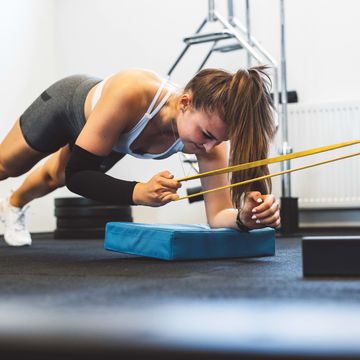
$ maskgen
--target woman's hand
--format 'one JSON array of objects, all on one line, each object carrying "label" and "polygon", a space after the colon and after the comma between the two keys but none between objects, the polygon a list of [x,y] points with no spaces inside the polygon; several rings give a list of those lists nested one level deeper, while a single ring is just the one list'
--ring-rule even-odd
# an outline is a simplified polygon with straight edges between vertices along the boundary
[{"label": "woman's hand", "polygon": [[269,226],[270,227],[276,228],[280,227],[280,215],[279,204],[276,200],[274,195],[261,195],[261,193],[257,191],[254,191],[245,193],[244,205],[239,214],[241,222],[246,226],[253,229],[258,228]]},{"label": "woman's hand", "polygon": [[173,179],[174,176],[168,171],[164,171],[155,175],[146,183],[139,183],[135,186],[133,194],[133,200],[135,204],[156,207],[162,206],[166,204],[171,201],[175,200],[179,197],[176,192],[181,187],[181,183]]}]

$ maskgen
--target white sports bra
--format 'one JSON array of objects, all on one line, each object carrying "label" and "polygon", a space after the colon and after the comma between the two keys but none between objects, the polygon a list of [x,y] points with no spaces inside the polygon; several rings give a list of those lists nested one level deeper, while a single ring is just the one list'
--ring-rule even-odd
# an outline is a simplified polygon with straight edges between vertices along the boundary
[{"label": "white sports bra", "polygon": [[[133,152],[130,147],[135,140],[141,133],[149,122],[161,109],[169,98],[176,90],[176,85],[169,81],[169,78],[164,78],[147,111],[140,120],[129,132],[121,134],[117,144],[113,147],[113,151],[134,156],[135,157],[143,159],[163,159],[183,150],[184,145],[180,138],[179,138],[165,151],[159,154],[144,153],[142,154]],[[101,96],[104,85],[110,76],[102,80],[96,87],[92,99],[92,108],[93,110]],[[168,91],[167,92],[155,109],[154,108],[157,101],[166,85],[167,85]]]}]

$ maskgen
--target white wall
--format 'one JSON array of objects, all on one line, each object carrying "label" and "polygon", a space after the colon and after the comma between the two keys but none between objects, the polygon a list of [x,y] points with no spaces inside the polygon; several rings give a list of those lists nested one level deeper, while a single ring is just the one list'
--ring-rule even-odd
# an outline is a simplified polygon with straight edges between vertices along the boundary
[{"label": "white wall", "polygon": [[[3,48],[0,60],[0,70],[2,106],[0,110],[0,137],[4,136],[14,120],[43,89],[56,79],[73,73],[86,73],[98,76],[105,76],[126,67],[146,67],[165,74],[181,50],[183,37],[192,33],[206,15],[207,0],[185,0],[179,1],[151,0],[0,0],[0,37]],[[297,89],[301,103],[320,103],[359,100],[358,86],[360,74],[356,67],[360,59],[360,51],[357,45],[357,35],[360,31],[360,23],[355,19],[360,9],[359,1],[354,0],[292,0],[286,2],[287,47],[288,65],[288,89]],[[279,0],[251,0],[253,34],[279,61]],[[157,209],[139,207],[134,209],[137,221],[173,222],[204,222],[204,214],[201,203],[190,205],[184,202]],[[159,170],[169,169],[179,176],[184,175],[177,155],[165,161],[144,161],[124,158],[111,173],[122,178],[145,180]],[[54,196],[66,196],[70,193],[64,189],[33,203],[29,221],[31,231],[44,231],[53,229],[54,223],[52,203]],[[192,75],[205,53],[205,47],[199,46],[186,57],[174,74],[174,80],[182,84]],[[239,66],[244,66],[244,55],[237,53],[215,56],[209,61],[209,65],[235,70]],[[19,183],[20,179],[13,179],[0,183],[0,197],[5,195],[10,187]],[[243,10],[244,1],[235,1],[237,13]],[[216,0],[223,9],[227,0]]]},{"label": "white wall", "polygon": [[[360,76],[358,65],[360,61],[360,48],[358,44],[358,35],[360,31],[360,24],[358,20],[358,15],[360,11],[360,2],[356,0],[286,0],[286,42],[287,54],[288,88],[298,90],[300,102],[309,104],[326,103],[359,100],[360,94],[358,87]],[[250,0],[254,16],[252,21],[255,36],[273,53],[279,58],[279,0]]]},{"label": "white wall", "polygon": [[[1,101],[0,114],[0,141],[13,124],[16,118],[23,112],[48,84],[56,79],[55,66],[54,19],[53,2],[46,0],[14,0],[8,1],[0,0],[0,42],[1,46],[0,69],[0,97]],[[38,231],[44,231],[54,226],[54,220],[52,216],[52,200],[49,196],[34,203],[29,213],[30,217],[31,229]],[[0,198],[7,196],[11,188],[18,186],[24,178],[24,176],[4,181],[0,183]]]}]

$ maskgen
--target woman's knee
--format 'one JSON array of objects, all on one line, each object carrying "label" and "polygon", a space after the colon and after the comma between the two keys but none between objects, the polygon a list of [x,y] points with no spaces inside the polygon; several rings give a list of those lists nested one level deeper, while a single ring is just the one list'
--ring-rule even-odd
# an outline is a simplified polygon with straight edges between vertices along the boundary
[{"label": "woman's knee", "polygon": [[24,174],[24,172],[20,170],[22,169],[12,167],[11,165],[5,162],[0,160],[0,180],[3,180],[10,177],[17,177]]},{"label": "woman's knee", "polygon": [[0,181],[3,180],[7,179],[9,177],[5,169],[0,162]]},{"label": "woman's knee", "polygon": [[44,180],[50,189],[54,190],[65,185],[65,169],[68,159],[70,156],[70,150],[68,146],[61,149],[50,157],[43,166],[41,170],[42,175]]},{"label": "woman's knee", "polygon": [[45,180],[49,188],[50,189],[54,190],[58,188],[63,187],[65,184],[65,176],[64,172],[58,171],[52,171],[54,172],[49,172],[45,174]]}]

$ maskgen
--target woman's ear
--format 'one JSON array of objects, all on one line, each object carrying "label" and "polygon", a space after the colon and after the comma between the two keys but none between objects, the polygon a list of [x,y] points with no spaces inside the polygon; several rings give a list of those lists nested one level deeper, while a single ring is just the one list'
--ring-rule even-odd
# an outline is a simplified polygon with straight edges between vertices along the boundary
[{"label": "woman's ear", "polygon": [[191,95],[187,93],[183,93],[185,94],[181,95],[179,102],[179,107],[182,112],[185,112],[187,110],[191,103]]}]

